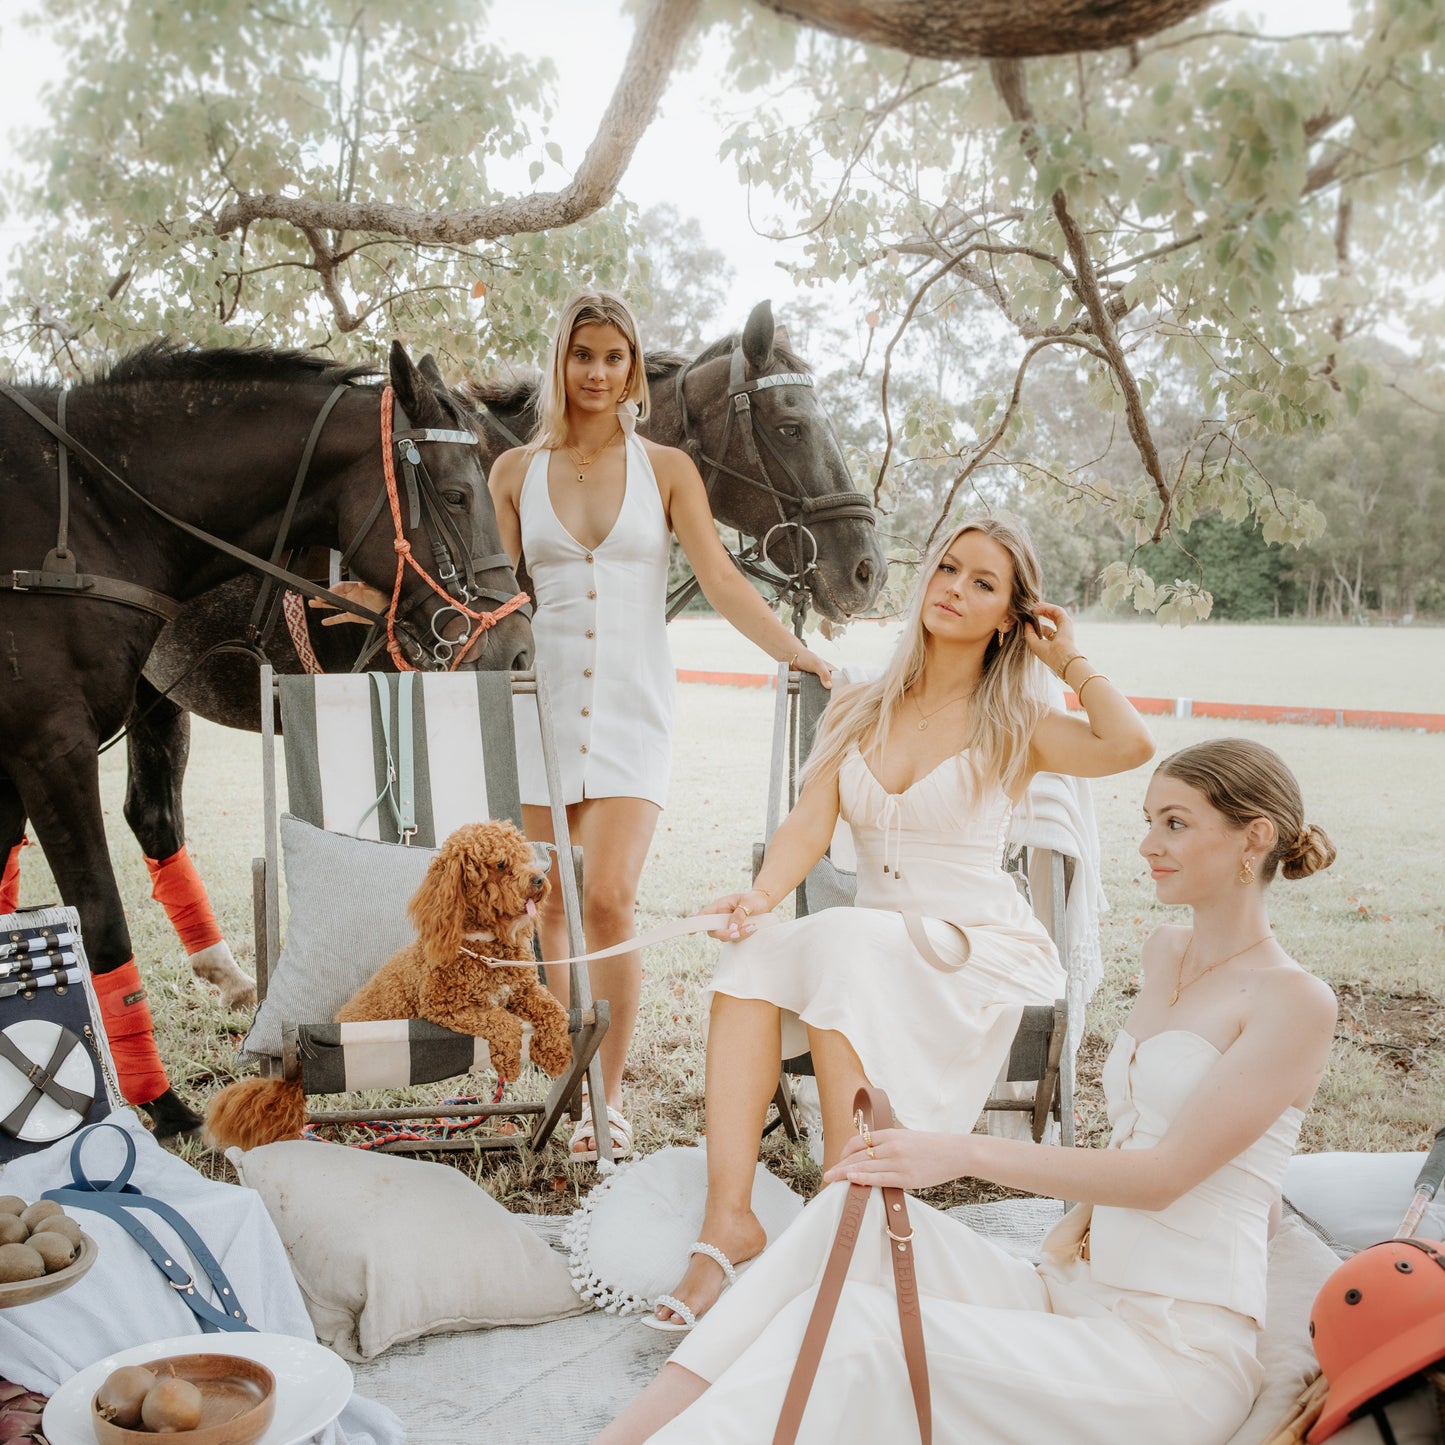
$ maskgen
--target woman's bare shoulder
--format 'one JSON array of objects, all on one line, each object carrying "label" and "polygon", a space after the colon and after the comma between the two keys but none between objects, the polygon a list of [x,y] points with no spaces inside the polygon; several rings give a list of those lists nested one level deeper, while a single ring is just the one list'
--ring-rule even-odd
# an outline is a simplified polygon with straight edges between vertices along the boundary
[{"label": "woman's bare shoulder", "polygon": [[492,488],[513,486],[518,485],[525,474],[531,456],[526,448],[516,447],[501,453],[492,464],[488,475],[489,484]]},{"label": "woman's bare shoulder", "polygon": [[1162,966],[1175,968],[1190,936],[1191,929],[1185,925],[1167,924],[1158,927],[1144,940],[1140,954],[1142,968],[1147,972],[1155,971]]},{"label": "woman's bare shoulder", "polygon": [[1268,1014],[1290,1022],[1291,1026],[1302,1030],[1316,1028],[1332,1032],[1338,1016],[1338,1001],[1331,986],[1287,955],[1282,955],[1278,966],[1262,970],[1255,977],[1259,1007]]}]

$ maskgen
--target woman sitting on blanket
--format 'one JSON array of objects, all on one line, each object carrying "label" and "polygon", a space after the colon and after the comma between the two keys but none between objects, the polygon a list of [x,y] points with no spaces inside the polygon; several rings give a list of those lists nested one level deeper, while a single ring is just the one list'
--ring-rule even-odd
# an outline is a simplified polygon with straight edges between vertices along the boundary
[{"label": "woman sitting on blanket", "polygon": [[[897,1120],[913,1129],[969,1130],[981,1112],[1027,1004],[1051,1004],[1065,989],[1055,946],[1000,865],[1010,815],[1037,770],[1096,777],[1138,766],[1153,754],[1153,740],[1129,701],[1079,653],[1067,613],[1043,600],[1038,560],[1024,531],[996,518],[975,518],[947,533],[925,560],[898,648],[881,678],[841,692],[824,715],[799,801],[772,839],[754,889],[717,900],[708,911],[732,915],[722,936],[737,940],[725,949],[711,987],[706,1086],[708,1199],[699,1241],[682,1281],[644,1322],[663,1329],[687,1329],[712,1303],[737,1264],[759,1253],[766,1241],[749,1201],[764,1117],[783,1059],[811,1050],[820,1090],[827,1166],[839,1159],[857,1086],[868,1081],[888,1091]],[[840,815],[852,828],[858,859],[856,907],[827,910],[756,933],[754,919],[786,896],[824,855]],[[1045,702],[1042,662],[1077,691],[1087,718],[1070,717]]]},{"label": "woman sitting on blanket", "polygon": [[[919,1189],[964,1175],[1035,1193],[1083,1201],[1047,1237],[1036,1269],[920,1202],[910,1206],[937,1441],[1015,1442],[1059,1434],[1073,1444],[1221,1445],[1245,1419],[1263,1377],[1254,1348],[1265,1305],[1267,1239],[1277,1212],[1281,1177],[1329,1053],[1337,1010],[1331,989],[1296,964],[1270,934],[1265,889],[1276,872],[1299,879],[1329,865],[1335,852],[1322,830],[1305,823],[1297,783],[1275,752],[1251,741],[1224,738],[1177,752],[1158,767],[1146,792],[1144,854],[1161,902],[1191,907],[1191,926],[1162,926],[1144,944],[1142,985],[1103,1071],[1113,1135],[1106,1150],[1071,1150],[1000,1138],[891,1129],[851,1139],[825,1177],[831,1183],[676,1353],[657,1378],[598,1442],[751,1442],[770,1438],[847,1190],[843,1182]],[[888,1440],[914,1415],[876,1187],[804,1416],[799,1441]]]}]

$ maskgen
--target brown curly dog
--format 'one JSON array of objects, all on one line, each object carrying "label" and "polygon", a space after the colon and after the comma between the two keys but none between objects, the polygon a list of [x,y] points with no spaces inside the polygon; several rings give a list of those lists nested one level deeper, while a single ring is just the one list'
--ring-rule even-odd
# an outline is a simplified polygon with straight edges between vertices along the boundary
[{"label": "brown curly dog", "polygon": [[[501,1077],[511,1079],[520,1074],[524,1019],[534,1026],[528,1057],[552,1077],[562,1074],[572,1057],[565,1009],[540,984],[532,951],[538,906],[551,889],[530,844],[511,823],[492,821],[460,827],[443,842],[407,909],[419,939],[393,956],[335,1015],[336,1023],[417,1017],[487,1039],[493,1066]],[[306,1111],[301,1079],[253,1078],[226,1087],[209,1103],[205,1131],[214,1145],[247,1148],[302,1134]],[[516,960],[517,967],[494,967],[487,959]]]}]

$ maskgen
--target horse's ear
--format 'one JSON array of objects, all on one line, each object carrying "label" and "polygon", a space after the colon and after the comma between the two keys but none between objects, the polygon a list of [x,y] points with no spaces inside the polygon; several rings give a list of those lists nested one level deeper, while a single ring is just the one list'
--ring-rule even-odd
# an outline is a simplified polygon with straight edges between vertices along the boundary
[{"label": "horse's ear", "polygon": [[389,355],[389,375],[397,401],[413,420],[417,420],[425,410],[425,404],[422,399],[430,390],[399,340],[393,340]]},{"label": "horse's ear", "polygon": [[770,364],[774,342],[775,328],[770,299],[758,303],[752,310],[743,331],[742,348],[751,374],[756,375],[764,373]]},{"label": "horse's ear", "polygon": [[421,359],[418,366],[421,375],[433,388],[445,390],[446,384],[433,354],[427,353]]}]

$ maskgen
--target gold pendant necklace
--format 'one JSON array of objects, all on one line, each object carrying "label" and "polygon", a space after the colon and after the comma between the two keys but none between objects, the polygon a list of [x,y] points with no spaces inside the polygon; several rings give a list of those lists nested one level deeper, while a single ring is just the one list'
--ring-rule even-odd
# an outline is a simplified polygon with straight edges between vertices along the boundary
[{"label": "gold pendant necklace", "polygon": [[1194,939],[1192,933],[1181,958],[1175,984],[1169,1004],[1171,1008],[1176,1005],[1182,991],[1191,986],[1208,973],[1240,956],[1272,938],[1271,932],[1204,968],[1187,983],[1183,981],[1184,971],[1192,951]]},{"label": "gold pendant necklace", "polygon": [[915,695],[910,691],[909,697],[919,715],[917,730],[924,731],[929,728],[929,719],[953,704],[965,700],[971,695],[972,689],[968,691],[950,699],[943,704],[927,713],[924,713]]},{"label": "gold pendant necklace", "polygon": [[579,451],[570,446],[566,447],[566,451],[579,469],[576,478],[579,483],[585,481],[585,472],[612,443],[617,435],[621,434],[622,428],[620,422],[615,431],[609,435],[604,443],[593,452],[590,456],[586,456]]}]

